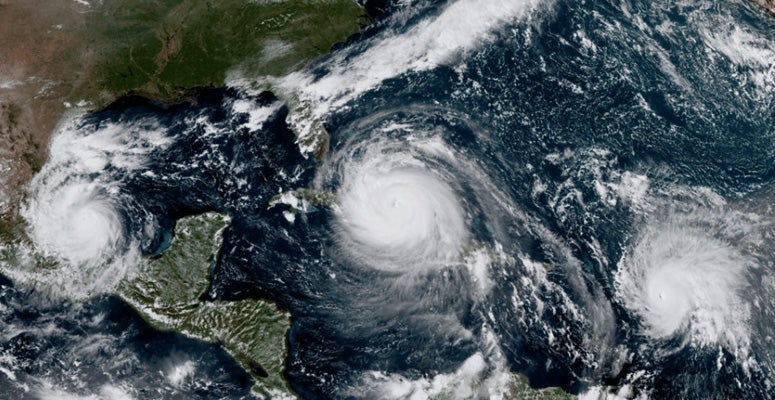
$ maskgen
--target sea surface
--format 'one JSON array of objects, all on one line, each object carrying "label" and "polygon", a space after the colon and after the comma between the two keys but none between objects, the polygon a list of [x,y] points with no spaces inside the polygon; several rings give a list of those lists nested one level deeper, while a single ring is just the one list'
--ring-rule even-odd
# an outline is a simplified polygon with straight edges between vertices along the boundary
[{"label": "sea surface", "polygon": [[5,282],[0,293],[0,388],[40,398],[237,398],[249,396],[250,379],[221,349],[152,329],[110,293],[144,258],[165,250],[178,218],[214,210],[231,216],[207,296],[211,300],[272,299],[292,314],[286,377],[300,398],[502,398],[515,374],[526,375],[533,387],[558,386],[575,395],[608,394],[609,398],[764,399],[775,397],[775,209],[775,19],[749,1],[696,1],[408,0],[396,2],[369,26],[302,72],[253,84],[234,76],[228,88],[200,90],[194,104],[167,106],[136,97],[124,98],[104,110],[63,121],[52,143],[50,159],[33,181],[24,213],[37,248],[61,261],[55,272],[35,277],[36,287]]}]

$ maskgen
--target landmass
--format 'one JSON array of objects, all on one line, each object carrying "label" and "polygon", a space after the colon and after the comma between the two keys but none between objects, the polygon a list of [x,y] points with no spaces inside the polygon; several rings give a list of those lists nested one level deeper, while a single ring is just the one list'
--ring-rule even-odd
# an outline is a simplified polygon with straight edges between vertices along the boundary
[{"label": "landmass", "polygon": [[[351,0],[221,1],[173,0],[106,0],[102,1],[42,0],[0,0],[0,243],[18,242],[23,235],[23,223],[17,213],[25,185],[45,162],[51,133],[68,110],[95,111],[126,95],[140,95],[166,104],[193,100],[190,95],[195,87],[221,87],[230,71],[251,77],[280,76],[300,69],[361,28],[364,22],[363,9]],[[220,248],[220,233],[230,224],[227,216],[209,213],[179,220],[172,245],[157,258],[148,260],[137,277],[122,284],[118,294],[154,326],[222,345],[255,379],[254,392],[260,396],[278,398],[294,396],[283,376],[291,315],[268,301],[254,299],[231,302],[205,300],[203,295],[209,286],[211,268]],[[276,198],[272,203],[291,206],[286,215],[289,219],[309,206],[328,206],[332,201],[331,193],[300,191]],[[514,375],[506,398],[521,399],[568,399],[572,396],[558,388],[533,389],[522,375]],[[0,266],[18,263],[16,246],[0,247]],[[760,5],[775,13],[774,0],[753,0]],[[51,260],[36,259],[50,269]]]},{"label": "landmass", "polygon": [[514,374],[509,382],[507,391],[504,397],[511,400],[569,400],[577,398],[571,395],[560,388],[553,387],[540,389],[536,389],[530,386],[529,381],[526,376],[518,374]]},{"label": "landmass", "polygon": [[278,399],[294,397],[283,377],[284,366],[287,353],[286,337],[290,324],[290,314],[268,301],[251,299],[238,301],[212,301],[204,300],[210,281],[210,273],[220,250],[222,232],[231,222],[227,216],[212,213],[180,219],[177,223],[173,243],[157,258],[151,259],[144,265],[136,278],[122,283],[117,293],[155,327],[165,330],[173,330],[204,341],[218,343],[228,352],[253,376],[255,383],[253,390],[259,397]]},{"label": "landmass", "polygon": [[775,0],[753,0],[754,2],[770,11],[774,16],[775,14]]},{"label": "landmass", "polygon": [[212,1],[184,0],[105,0],[101,1],[43,0],[0,0],[0,240],[9,240],[24,234],[18,210],[24,186],[46,160],[50,135],[68,109],[77,108],[83,111],[97,110],[125,95],[139,95],[164,103],[193,101],[190,95],[192,88],[223,86],[229,71],[248,77],[279,76],[301,69],[314,59],[328,52],[333,45],[358,32],[366,20],[364,9],[352,0],[301,0],[267,1],[228,0]]},{"label": "landmass", "polygon": [[[138,95],[166,104],[195,101],[191,94],[200,87],[222,87],[229,72],[250,78],[281,76],[300,69],[360,29],[367,20],[362,7],[352,0],[287,0],[283,1],[113,0],[0,0],[0,270],[11,274],[21,263],[41,272],[56,267],[54,261],[31,252],[19,211],[26,184],[46,161],[50,137],[58,122],[71,110],[83,113],[100,109],[126,95]],[[121,285],[119,295],[159,329],[174,330],[205,341],[220,343],[255,379],[254,392],[263,397],[279,398],[294,397],[283,376],[290,315],[269,301],[255,300],[229,302],[201,300],[210,280],[210,268],[220,232],[228,223],[228,218],[213,213],[179,220],[174,242],[159,258],[149,260],[138,277]]]}]

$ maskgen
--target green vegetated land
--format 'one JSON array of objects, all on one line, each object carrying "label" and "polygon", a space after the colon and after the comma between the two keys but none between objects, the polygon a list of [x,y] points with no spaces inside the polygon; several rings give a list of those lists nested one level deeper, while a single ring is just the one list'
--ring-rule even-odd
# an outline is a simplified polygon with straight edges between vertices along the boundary
[{"label": "green vegetated land", "polygon": [[[187,100],[192,88],[222,86],[229,71],[237,70],[246,77],[279,76],[302,68],[360,29],[366,21],[363,9],[353,0],[102,0],[83,10],[86,16],[74,29],[76,39],[71,49],[59,56],[62,85],[68,88],[60,100],[75,104],[85,99],[92,108],[100,108],[126,94],[138,94],[167,104]],[[255,392],[271,398],[293,397],[283,376],[287,348],[286,338],[291,316],[268,301],[248,300],[230,302],[201,300],[209,284],[213,253],[218,246],[216,233],[229,223],[227,218],[212,213],[179,220],[174,243],[159,258],[149,260],[137,278],[122,283],[118,293],[146,319],[158,328],[177,331],[202,340],[220,343],[255,379]],[[22,234],[0,223],[2,265],[9,273],[20,263],[27,264],[33,260],[18,260],[17,253],[24,239]],[[33,262],[33,273],[43,273],[50,263]],[[16,114],[11,109],[7,114],[11,125]]]},{"label": "green vegetated land", "polygon": [[[191,89],[208,86],[222,86],[228,72],[237,70],[246,77],[280,76],[302,68],[359,29],[366,19],[363,9],[353,0],[106,0],[94,3],[78,32],[80,44],[62,60],[66,66],[81,67],[73,75],[74,87],[64,98],[74,103],[84,99],[99,108],[121,96],[131,93],[168,103],[186,100]],[[220,246],[220,233],[231,222],[227,216],[209,213],[179,220],[172,245],[158,257],[147,260],[137,276],[120,284],[118,294],[157,328],[176,331],[202,340],[221,344],[255,379],[254,393],[266,397],[277,398],[294,397],[283,375],[287,351],[287,333],[290,326],[290,314],[277,308],[272,302],[252,299],[231,302],[205,300],[204,295],[210,283],[211,269]],[[516,374],[509,386],[508,399],[567,399],[572,397],[559,389],[532,389],[525,378]],[[3,246],[0,259],[8,270],[33,260],[19,260],[15,257],[19,238],[2,238],[10,246]],[[298,193],[313,205],[324,205],[331,201],[326,194]],[[35,270],[56,268],[52,261],[37,257]]]},{"label": "green vegetated land", "polygon": [[560,388],[551,387],[553,388],[536,389],[530,386],[528,379],[523,375],[515,374],[509,383],[505,398],[516,400],[571,400],[576,398]]},{"label": "green vegetated land", "polygon": [[92,80],[75,95],[86,99],[115,97],[131,92],[165,102],[174,102],[183,99],[190,88],[223,85],[227,72],[236,69],[249,77],[278,76],[300,69],[312,60],[328,52],[334,44],[357,32],[366,19],[363,9],[354,0],[297,0],[275,1],[222,0],[214,1],[188,0],[105,0],[88,15],[82,34],[92,56]]},{"label": "green vegetated land", "polygon": [[67,108],[75,106],[93,110],[99,109],[128,94],[144,96],[163,103],[193,102],[192,88],[224,86],[227,74],[250,79],[282,75],[302,68],[360,29],[367,21],[364,9],[353,0],[98,0],[89,1],[57,0],[0,0],[0,57],[7,57],[14,87],[0,90],[0,153],[3,159],[20,161],[11,163],[14,169],[3,183],[9,201],[0,211],[0,233],[3,237],[23,235],[18,211],[25,184],[42,166],[46,159],[50,136]]},{"label": "green vegetated land", "polygon": [[222,231],[231,223],[228,217],[212,213],[182,219],[177,223],[173,244],[157,258],[148,260],[136,278],[121,283],[118,293],[147,320],[160,329],[173,330],[204,341],[219,343],[255,378],[254,392],[270,398],[293,397],[283,377],[286,354],[286,337],[290,324],[290,314],[277,308],[272,302],[251,299],[238,301],[203,300],[210,283],[210,274],[220,247]]},{"label": "green vegetated land", "polygon": [[[353,0],[303,0],[269,1],[228,0],[210,1],[187,0],[106,0],[89,15],[82,32],[93,54],[91,73],[93,78],[72,97],[89,100],[99,107],[121,95],[132,93],[169,103],[185,100],[191,88],[223,86],[227,72],[237,69],[247,77],[278,76],[300,69],[358,30],[365,21],[364,12]],[[259,300],[246,300],[231,302],[201,300],[209,284],[214,255],[220,245],[217,233],[229,223],[228,218],[213,213],[183,219],[178,222],[174,242],[158,259],[150,260],[138,277],[122,284],[118,293],[150,322],[159,328],[177,331],[202,340],[219,343],[255,378],[254,392],[270,398],[293,397],[283,376],[286,354],[286,337],[290,324],[290,315],[270,302]]]}]

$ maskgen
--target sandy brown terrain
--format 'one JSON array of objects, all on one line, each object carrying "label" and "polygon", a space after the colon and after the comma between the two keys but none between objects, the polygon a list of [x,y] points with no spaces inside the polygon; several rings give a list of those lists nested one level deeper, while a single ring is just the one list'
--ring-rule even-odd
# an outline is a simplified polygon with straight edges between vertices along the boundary
[{"label": "sandy brown terrain", "polygon": [[[288,72],[325,53],[330,46],[357,31],[363,10],[350,0],[327,1],[311,8],[305,0],[289,0],[285,2],[247,2],[243,0],[225,0],[207,4],[198,0],[162,0],[150,2],[143,0],[82,1],[77,0],[0,0],[0,239],[19,236],[18,212],[25,185],[45,161],[51,133],[69,106],[97,109],[128,93],[143,95],[165,102],[185,101],[191,88],[222,85],[228,69],[250,60],[264,48],[264,41],[278,37],[294,43],[293,50],[282,59],[269,63],[251,65],[251,72],[261,76]],[[274,21],[279,16],[290,16],[282,23],[265,27],[266,21]],[[230,46],[221,46],[222,41],[229,41]]]},{"label": "sandy brown terrain", "polygon": [[775,14],[775,0],[754,0],[756,3],[768,9],[771,13]]},{"label": "sandy brown terrain", "polygon": [[86,9],[75,2],[42,0],[0,0],[0,234],[6,229],[16,213],[22,187],[40,167],[45,160],[49,136],[66,109],[64,102],[83,75],[85,61],[74,32],[83,20]]},{"label": "sandy brown terrain", "polygon": [[[24,186],[45,161],[51,133],[67,108],[66,104],[76,103],[83,98],[98,106],[112,100],[117,94],[105,91],[93,80],[95,67],[100,61],[100,52],[104,52],[105,46],[100,47],[99,38],[92,37],[82,29],[88,16],[95,11],[74,0],[0,0],[0,238],[13,233],[8,230],[18,228],[18,209]],[[168,20],[163,29],[156,30],[156,36],[163,45],[155,60],[157,76],[181,49],[180,23]],[[775,15],[775,0],[751,0],[756,4],[768,9]],[[172,17],[180,13],[170,12]]]}]

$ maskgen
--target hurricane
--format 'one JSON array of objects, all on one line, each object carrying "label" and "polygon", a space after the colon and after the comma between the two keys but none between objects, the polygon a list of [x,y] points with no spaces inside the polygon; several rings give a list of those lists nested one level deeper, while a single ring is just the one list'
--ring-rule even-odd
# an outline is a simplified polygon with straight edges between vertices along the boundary
[{"label": "hurricane", "polygon": [[26,277],[74,297],[82,298],[112,290],[126,277],[131,276],[140,264],[143,243],[155,229],[155,219],[139,209],[135,200],[123,193],[121,180],[128,172],[142,169],[149,153],[169,143],[156,123],[150,120],[142,120],[131,123],[94,124],[75,114],[61,124],[51,144],[49,162],[30,184],[32,196],[21,212],[28,222],[30,236],[41,253],[59,262],[59,266],[52,270]]},{"label": "hurricane", "polygon": [[[100,111],[67,116],[51,140],[49,159],[29,184],[21,212],[32,251],[19,260],[43,259],[38,271],[0,266],[12,278],[69,298],[86,299],[94,307],[71,318],[96,322],[102,309],[118,310],[112,325],[125,330],[131,309],[107,294],[158,260],[201,268],[196,286],[182,276],[170,277],[180,288],[196,287],[195,297],[181,306],[184,311],[233,307],[220,322],[236,318],[241,302],[265,302],[280,310],[279,340],[271,343],[258,323],[233,324],[240,333],[253,332],[274,352],[275,376],[242,355],[241,342],[220,357],[210,355],[232,338],[216,329],[198,331],[212,346],[184,345],[166,361],[122,369],[108,380],[102,374],[88,390],[70,386],[66,391],[92,395],[108,384],[141,398],[138,381],[161,382],[166,394],[197,398],[199,374],[219,383],[218,397],[236,398],[276,377],[279,389],[305,399],[351,398],[424,399],[557,397],[650,399],[772,398],[775,367],[773,332],[775,289],[775,168],[773,18],[752,2],[654,1],[468,0],[387,1],[369,24],[320,57],[283,76],[241,76],[251,63],[230,71],[224,87],[192,89],[188,101],[170,105],[131,95]],[[15,391],[42,386],[0,355],[0,367],[16,374]],[[275,38],[258,58],[293,49],[287,38]],[[150,352],[141,337],[127,358]],[[132,335],[110,331],[117,347]],[[83,340],[68,336],[63,345],[78,349]],[[46,378],[62,383],[71,378],[56,371]],[[188,239],[186,254],[168,252]],[[137,295],[148,309],[162,303]],[[8,298],[34,298],[9,288]],[[48,340],[52,333],[30,330],[30,335]],[[194,317],[179,324],[190,335]],[[0,315],[17,315],[11,304]]]},{"label": "hurricane", "polygon": [[397,149],[409,146],[419,152],[417,143],[398,143],[393,144],[371,143],[364,145],[357,159],[347,160],[342,169],[342,185],[337,193],[337,212],[341,231],[339,235],[346,243],[345,248],[351,247],[356,256],[364,260],[372,259],[383,267],[389,269],[425,268],[451,262],[459,258],[468,235],[462,207],[455,192],[440,174],[418,158]]},{"label": "hurricane", "polygon": [[[341,144],[331,153],[315,179],[315,188],[333,193],[333,232],[338,242],[337,246],[355,262],[372,268],[399,273],[431,271],[446,267],[466,266],[477,284],[486,286],[489,281],[489,264],[494,260],[504,261],[509,257],[497,255],[504,245],[512,242],[504,222],[521,218],[506,194],[499,189],[488,170],[496,166],[470,159],[466,149],[461,149],[455,140],[476,140],[469,122],[452,112],[443,120],[436,120],[432,109],[419,105],[410,110],[400,109],[382,112],[352,123],[341,131]],[[484,140],[480,145],[486,147]]]},{"label": "hurricane", "polygon": [[640,238],[632,250],[622,261],[617,280],[626,305],[638,313],[644,320],[648,334],[656,339],[685,334],[690,344],[699,345],[728,344],[735,348],[739,345],[746,346],[749,339],[746,332],[749,312],[741,297],[746,285],[744,275],[747,269],[753,267],[752,262],[731,245],[690,228],[667,223],[662,226],[653,227]]},{"label": "hurricane", "polygon": [[70,183],[37,199],[30,209],[32,233],[37,242],[49,249],[54,254],[69,263],[79,265],[110,257],[119,250],[124,239],[125,228],[119,206],[112,201],[108,193],[101,193],[98,186],[88,183]]}]

